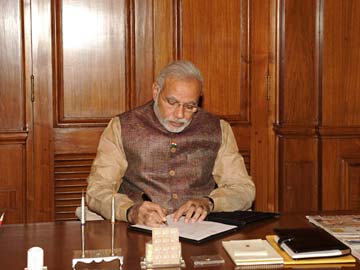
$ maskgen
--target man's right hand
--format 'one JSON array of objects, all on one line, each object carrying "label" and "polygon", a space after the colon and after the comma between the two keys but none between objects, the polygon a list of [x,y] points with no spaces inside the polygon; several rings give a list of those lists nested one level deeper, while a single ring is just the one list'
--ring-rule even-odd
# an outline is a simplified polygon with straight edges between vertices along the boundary
[{"label": "man's right hand", "polygon": [[144,203],[134,205],[129,211],[128,218],[130,223],[144,225],[152,227],[158,227],[163,224],[166,219],[166,209],[163,208],[159,205],[155,203],[147,201],[142,202]]}]

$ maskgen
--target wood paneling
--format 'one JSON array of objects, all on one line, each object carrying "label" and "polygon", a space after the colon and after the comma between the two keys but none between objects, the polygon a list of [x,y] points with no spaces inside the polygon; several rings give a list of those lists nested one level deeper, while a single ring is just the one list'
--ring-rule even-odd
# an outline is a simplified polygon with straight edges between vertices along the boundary
[{"label": "wood paneling", "polygon": [[31,135],[29,136],[31,128],[31,115],[28,111],[31,109],[30,90],[30,76],[29,71],[31,67],[29,49],[30,32],[27,26],[29,22],[29,7],[26,5],[27,1],[1,1],[0,24],[0,213],[5,212],[5,223],[21,223],[26,221],[26,197],[27,175],[31,158]]},{"label": "wood paneling", "polygon": [[312,0],[306,0],[302,1],[280,1],[280,29],[279,33],[280,37],[280,61],[279,120],[277,120],[283,125],[313,126],[318,123],[318,108],[317,97],[319,93],[317,71],[318,73],[318,53],[317,36],[318,30],[317,26],[318,6],[318,1]]},{"label": "wood paneling", "polygon": [[360,11],[360,2],[356,0],[341,1],[331,0],[327,0],[323,2],[323,55],[322,94],[323,98],[322,103],[322,122],[324,126],[333,126],[343,127],[360,126],[360,93],[359,89],[360,85],[360,19],[359,15]]},{"label": "wood paneling", "polygon": [[360,147],[360,138],[351,138],[342,137],[338,138],[327,138],[322,141],[322,164],[323,168],[322,195],[323,210],[348,209],[359,209],[359,185]]},{"label": "wood paneling", "polygon": [[275,155],[274,146],[275,138],[273,130],[270,128],[274,121],[275,113],[275,76],[274,72],[275,56],[274,37],[275,31],[270,26],[274,27],[275,22],[270,19],[275,17],[274,1],[250,1],[250,50],[251,60],[250,85],[251,89],[250,100],[251,132],[249,135],[251,155],[251,176],[256,185],[256,190],[257,194],[255,204],[255,208],[260,210],[277,211],[277,197],[275,194],[278,185],[274,178],[274,164]]},{"label": "wood paneling", "polygon": [[56,8],[54,9],[55,27],[53,31],[54,41],[56,45],[56,59],[54,68],[57,72],[55,80],[57,88],[57,107],[58,115],[56,119],[58,125],[71,122],[81,123],[94,122],[108,122],[113,115],[126,110],[125,102],[126,90],[126,38],[125,40],[127,15],[124,1],[90,1],[86,0],[70,1],[56,1]]},{"label": "wood paneling", "polygon": [[4,141],[0,137],[0,212],[6,212],[5,221],[8,223],[21,223],[25,221],[25,216],[26,212],[25,207],[25,192],[26,170],[25,141],[22,140],[18,141],[10,140],[12,141]]},{"label": "wood paneling", "polygon": [[28,174],[27,185],[27,222],[40,222],[53,220],[54,206],[53,159],[54,159],[53,144],[53,100],[52,46],[51,19],[51,5],[50,1],[44,0],[33,0],[31,3],[31,10],[32,26],[31,30],[32,62],[32,73],[34,77],[34,99],[32,111],[33,119],[30,135],[33,139],[32,147],[33,151],[32,157],[31,170]]},{"label": "wood paneling", "polygon": [[0,24],[0,110],[0,131],[20,131],[26,129],[25,96],[25,85],[24,80],[25,70],[24,61],[25,61],[23,40],[24,41],[23,23],[24,16],[23,18],[21,1],[1,1]]},{"label": "wood paneling", "polygon": [[179,40],[180,44],[179,49],[181,58],[192,60],[199,67],[203,74],[204,78],[204,89],[203,106],[206,110],[230,120],[248,124],[250,122],[249,65],[249,25],[250,21],[249,12],[249,1],[212,1],[200,0],[196,1],[186,0],[182,0],[180,8],[180,30]]},{"label": "wood paneling", "polygon": [[86,192],[86,188],[87,184],[86,179],[90,172],[92,162],[95,157],[94,154],[73,154],[69,155],[56,155],[54,164],[55,166],[54,172],[55,188],[55,221],[68,220],[76,220],[75,210],[81,203],[81,198],[82,192]]},{"label": "wood paneling", "polygon": [[277,135],[279,159],[279,209],[288,212],[303,210],[318,210],[320,205],[318,196],[319,186],[319,169],[317,129],[319,122],[319,105],[318,101],[320,93],[319,84],[319,37],[320,25],[319,20],[320,8],[319,1],[312,0],[300,1],[285,1],[279,1],[278,14],[279,18],[278,61],[278,110],[276,122],[274,129]]},{"label": "wood paneling", "polygon": [[356,1],[331,1],[323,1],[323,13],[322,67],[322,95],[321,105],[322,125],[319,130],[322,137],[322,208],[326,210],[341,209],[360,209],[359,181],[360,123],[360,61],[360,20],[358,15],[360,11],[360,3]]},{"label": "wood paneling", "polygon": [[[268,170],[256,174],[256,170],[267,169],[271,154],[267,147],[270,143],[268,118],[271,113],[267,97],[268,34],[269,6],[258,0],[205,1],[169,0],[163,1],[139,0],[105,1],[31,0],[25,0],[23,10],[25,37],[24,56],[15,52],[25,77],[24,83],[27,87],[33,77],[34,93],[26,88],[22,88],[24,98],[17,92],[13,105],[25,107],[21,120],[26,124],[27,131],[26,160],[26,222],[73,218],[71,213],[79,202],[79,190],[86,184],[85,179],[89,168],[84,169],[83,164],[89,162],[89,156],[95,155],[98,142],[103,129],[110,118],[119,113],[143,104],[152,98],[151,86],[158,71],[171,60],[185,58],[195,62],[203,72],[205,80],[203,107],[230,122],[248,170],[254,171],[255,181],[260,187],[258,191],[258,208],[265,210],[270,206],[274,210],[274,200],[268,204],[268,193],[274,193],[271,185],[264,179]],[[255,150],[251,149],[251,128],[257,136]],[[254,77],[250,75],[251,53],[254,54]],[[252,82],[254,86],[253,99],[250,93]],[[261,160],[264,165],[255,166],[257,160]],[[251,102],[262,109],[251,108]],[[22,5],[17,11],[22,13]],[[5,59],[7,65],[11,59]],[[16,16],[9,11],[10,16]]]},{"label": "wood paneling", "polygon": [[[204,94],[202,100],[202,105],[204,109],[217,115],[231,123],[240,151],[249,153],[251,159],[250,138],[251,123],[250,114],[251,109],[250,82],[250,23],[251,1],[242,0],[222,1],[210,1],[200,0],[196,1],[184,0],[179,2],[178,8],[177,51],[179,58],[191,60],[201,69],[204,79]],[[266,85],[266,76],[257,81]],[[260,207],[267,205],[259,200]],[[266,60],[261,67],[267,66]],[[266,26],[263,31],[268,31]],[[267,7],[263,13],[267,13]],[[254,179],[255,183],[260,180]]]},{"label": "wood paneling", "polygon": [[318,174],[318,164],[317,141],[313,139],[296,137],[292,138],[284,138],[280,139],[280,143],[279,150],[280,156],[279,160],[281,167],[279,171],[279,210],[286,212],[318,210],[319,206],[318,189],[319,191]]},{"label": "wood paneling", "polygon": [[341,209],[347,209],[354,210],[352,209],[360,210],[360,155],[356,155],[355,157],[344,157],[342,161],[342,165],[341,172],[342,170],[341,179],[341,188],[342,186],[341,192],[342,196]]},{"label": "wood paneling", "polygon": [[[70,217],[75,205],[79,203],[79,193],[85,184],[85,179],[101,133],[109,119],[120,112],[142,105],[152,98],[151,86],[156,74],[165,64],[174,59],[189,59],[199,66],[205,78],[203,108],[230,122],[240,149],[257,187],[255,209],[293,211],[303,210],[359,208],[359,181],[360,95],[358,90],[360,86],[360,20],[357,15],[360,11],[360,4],[355,0],[342,1],[290,0],[265,1],[261,0],[195,0],[121,0],[99,1],[39,0],[9,1],[3,0],[0,18],[0,132],[1,160],[11,153],[11,168],[7,173],[0,171],[0,189],[5,187],[6,207],[10,207],[10,196],[16,196],[16,206],[25,205],[12,216],[14,222],[46,221]],[[6,186],[9,177],[17,176],[15,188]],[[19,190],[17,181],[25,185]]]}]

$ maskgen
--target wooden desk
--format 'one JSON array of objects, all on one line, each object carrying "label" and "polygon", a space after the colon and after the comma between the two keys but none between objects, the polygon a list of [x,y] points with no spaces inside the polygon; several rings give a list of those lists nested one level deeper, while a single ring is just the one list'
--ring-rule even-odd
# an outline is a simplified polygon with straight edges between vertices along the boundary
[{"label": "wooden desk", "polygon": [[[80,226],[79,222],[71,221],[73,222],[41,223],[22,225],[3,225],[0,229],[0,269],[13,270],[25,269],[27,262],[27,250],[34,246],[41,246],[44,250],[45,264],[49,270],[63,270],[72,269],[72,251],[81,249],[81,245]],[[264,238],[266,234],[271,234],[274,227],[296,227],[311,226],[306,220],[303,215],[293,215],[287,214],[278,219],[269,220],[249,225],[243,229],[226,237],[211,241],[198,245],[182,242],[182,253],[186,263],[186,269],[194,269],[191,263],[190,256],[201,255],[220,254],[225,260],[225,264],[218,267],[209,267],[195,268],[201,270],[225,270],[234,269],[235,266],[222,247],[221,240],[240,239]],[[116,233],[115,248],[120,247],[124,255],[123,270],[132,270],[141,269],[139,263],[140,259],[145,253],[145,243],[151,239],[151,235],[128,230],[126,223],[121,222],[117,222],[116,227]],[[98,249],[111,248],[111,224],[107,221],[95,221],[86,223],[86,249]],[[114,261],[113,263],[88,265],[80,263],[76,265],[76,269],[118,269],[118,261]],[[351,270],[360,269],[360,264],[358,260],[356,265],[343,266],[335,265],[322,268],[318,265],[308,269],[342,269]],[[285,268],[288,269],[297,269],[295,268]]]}]

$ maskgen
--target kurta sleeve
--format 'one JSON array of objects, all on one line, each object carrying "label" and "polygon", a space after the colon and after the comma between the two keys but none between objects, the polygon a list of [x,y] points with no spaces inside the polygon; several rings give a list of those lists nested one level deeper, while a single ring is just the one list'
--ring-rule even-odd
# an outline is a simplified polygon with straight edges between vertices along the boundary
[{"label": "kurta sleeve", "polygon": [[114,117],[109,123],[102,134],[99,143],[96,157],[93,162],[90,174],[87,180],[88,183],[86,195],[87,203],[88,207],[93,211],[98,213],[107,219],[111,219],[111,198],[114,191],[115,191],[116,219],[126,221],[126,210],[135,203],[127,197],[129,196],[117,192],[123,180],[122,180],[128,165],[124,151],[121,138],[121,129],[120,120],[118,117]]},{"label": "kurta sleeve", "polygon": [[214,200],[214,207],[213,211],[219,212],[220,211],[225,211],[246,210],[250,208],[255,198],[255,186],[247,172],[243,158],[239,152],[235,138],[232,130],[230,124],[223,120],[221,120],[222,142],[215,161],[213,172],[214,179],[217,184],[217,188],[208,195]]}]

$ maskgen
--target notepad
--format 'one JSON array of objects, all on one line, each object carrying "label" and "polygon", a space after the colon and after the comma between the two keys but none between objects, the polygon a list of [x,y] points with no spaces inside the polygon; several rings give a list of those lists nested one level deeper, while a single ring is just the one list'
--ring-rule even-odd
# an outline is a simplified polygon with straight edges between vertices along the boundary
[{"label": "notepad", "polygon": [[237,240],[223,241],[222,243],[224,248],[229,255],[233,261],[237,266],[254,265],[259,265],[274,264],[279,265],[283,264],[283,259],[271,246],[266,240],[258,239],[252,239],[250,240]]}]

